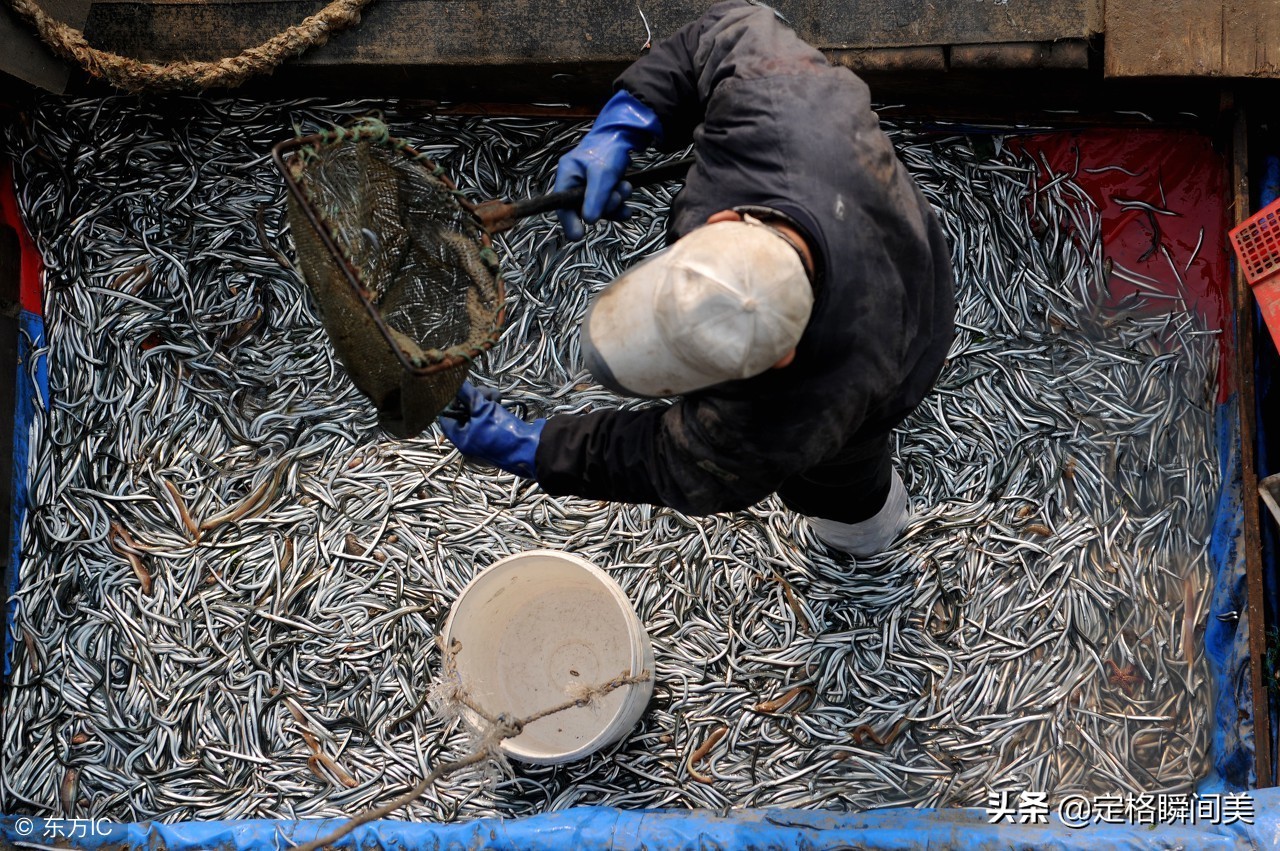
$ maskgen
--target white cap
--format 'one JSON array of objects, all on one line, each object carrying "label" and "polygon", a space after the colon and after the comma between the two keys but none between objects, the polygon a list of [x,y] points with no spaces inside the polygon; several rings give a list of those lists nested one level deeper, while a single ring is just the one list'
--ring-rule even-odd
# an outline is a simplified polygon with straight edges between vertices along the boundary
[{"label": "white cap", "polygon": [[660,253],[625,272],[596,297],[582,324],[582,345],[587,367],[598,381],[620,393],[651,397],[677,395],[761,374],[787,355],[800,341],[813,307],[813,291],[797,250],[775,230],[748,216],[744,221],[721,222],[697,228]]}]

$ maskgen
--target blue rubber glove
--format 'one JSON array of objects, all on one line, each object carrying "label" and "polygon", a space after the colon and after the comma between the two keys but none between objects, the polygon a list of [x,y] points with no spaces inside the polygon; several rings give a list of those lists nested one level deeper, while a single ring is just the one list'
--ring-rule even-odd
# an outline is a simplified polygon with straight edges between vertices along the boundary
[{"label": "blue rubber glove", "polygon": [[591,225],[605,215],[625,218],[628,212],[621,206],[630,194],[631,186],[621,179],[630,164],[630,152],[644,149],[656,138],[661,138],[662,127],[655,113],[624,89],[620,89],[602,109],[589,132],[574,149],[559,160],[554,190],[563,191],[585,186],[585,195],[581,212],[560,209],[557,213],[566,236],[572,240],[582,239],[585,233],[584,222]]},{"label": "blue rubber glove", "polygon": [[527,478],[535,478],[535,455],[546,419],[538,419],[531,423],[525,422],[501,406],[499,392],[489,388],[477,389],[469,382],[463,382],[455,402],[440,415],[439,422],[446,436],[465,456],[485,461],[505,471]]}]

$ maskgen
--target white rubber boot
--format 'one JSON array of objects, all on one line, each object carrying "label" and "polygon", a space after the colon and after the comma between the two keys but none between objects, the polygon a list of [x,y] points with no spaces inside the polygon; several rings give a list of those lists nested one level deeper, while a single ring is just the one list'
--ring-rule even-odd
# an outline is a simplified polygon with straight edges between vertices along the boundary
[{"label": "white rubber boot", "polygon": [[884,551],[904,529],[910,518],[908,494],[896,469],[891,471],[891,485],[885,504],[877,514],[867,520],[851,524],[818,518],[809,518],[810,527],[816,536],[830,547],[844,551],[856,557],[868,557]]}]

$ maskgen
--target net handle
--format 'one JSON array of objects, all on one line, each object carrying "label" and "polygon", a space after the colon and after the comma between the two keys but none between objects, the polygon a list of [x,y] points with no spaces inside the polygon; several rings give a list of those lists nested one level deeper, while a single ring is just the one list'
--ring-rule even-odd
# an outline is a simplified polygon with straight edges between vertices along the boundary
[{"label": "net handle", "polygon": [[[490,201],[477,205],[474,211],[486,229],[491,233],[500,233],[510,228],[517,220],[533,215],[561,209],[573,209],[581,206],[585,193],[585,186],[576,189],[554,192],[514,202]],[[683,178],[696,160],[692,157],[688,157],[660,166],[628,173],[624,177],[635,189]]]}]

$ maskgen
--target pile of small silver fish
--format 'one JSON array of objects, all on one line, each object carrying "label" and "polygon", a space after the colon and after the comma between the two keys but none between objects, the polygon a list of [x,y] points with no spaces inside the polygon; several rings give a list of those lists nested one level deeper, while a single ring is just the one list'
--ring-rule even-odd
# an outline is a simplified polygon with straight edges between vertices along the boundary
[{"label": "pile of small silver fish", "polygon": [[[692,519],[669,509],[550,497],[534,484],[462,459],[436,429],[406,442],[386,437],[332,355],[294,260],[270,146],[283,139],[382,109],[394,132],[435,158],[476,200],[547,191],[556,161],[587,129],[581,121],[426,116],[396,104],[45,98],[8,132],[22,211],[47,263],[45,312],[51,405],[31,423],[30,499],[14,625],[14,668],[5,697],[0,812],[137,820],[349,817],[404,792],[439,762],[466,754],[468,733],[424,704],[441,660],[434,638],[462,586],[498,557],[536,547],[574,551],[608,570],[633,601],[654,642],[656,694],[639,727],[617,745],[570,765],[453,774],[397,817],[444,821],[601,805],[637,808],[984,806],[990,789],[1071,793],[1189,791],[1206,772],[1211,709],[1201,641],[1210,583],[1206,544],[1220,484],[1213,421],[1218,341],[1178,294],[1139,274],[1106,267],[1097,209],[1070,174],[1051,175],[996,137],[947,136],[885,126],[951,237],[959,303],[956,341],[937,387],[894,438],[915,519],[892,551],[857,561],[828,550],[773,497],[746,511]],[[596,225],[583,243],[566,243],[550,216],[527,221],[497,240],[508,289],[508,324],[500,344],[472,374],[529,417],[629,404],[595,384],[582,365],[575,329],[593,294],[628,265],[660,247],[674,183],[636,193],[630,221]],[[1109,272],[1142,282],[1139,295],[1119,302],[1108,294]],[[1190,259],[1168,255],[1175,276]]]}]

